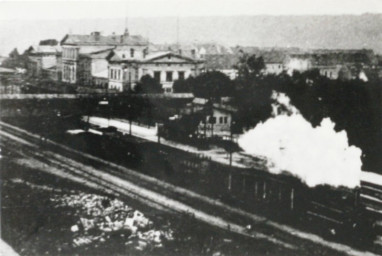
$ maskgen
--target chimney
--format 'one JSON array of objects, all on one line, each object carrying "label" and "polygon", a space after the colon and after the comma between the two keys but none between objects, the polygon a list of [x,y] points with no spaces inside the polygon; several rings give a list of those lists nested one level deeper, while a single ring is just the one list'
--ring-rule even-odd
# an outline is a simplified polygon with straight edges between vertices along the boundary
[{"label": "chimney", "polygon": [[148,49],[146,47],[143,51],[143,58],[146,58]]},{"label": "chimney", "polygon": [[93,36],[95,40],[95,41],[99,41],[100,39],[100,32],[96,31],[95,31],[91,33],[91,36]]},{"label": "chimney", "polygon": [[197,50],[193,49],[191,51],[192,58],[194,58],[195,60],[196,56],[196,51]]}]

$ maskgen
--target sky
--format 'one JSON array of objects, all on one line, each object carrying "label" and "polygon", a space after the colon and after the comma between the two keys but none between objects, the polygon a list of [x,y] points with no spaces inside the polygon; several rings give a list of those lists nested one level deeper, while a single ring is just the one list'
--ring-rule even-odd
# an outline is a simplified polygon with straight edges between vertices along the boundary
[{"label": "sky", "polygon": [[177,16],[181,17],[196,16],[221,16],[244,15],[310,15],[329,14],[329,15],[344,14],[382,13],[382,0],[138,0],[116,1],[75,1],[71,0],[61,1],[8,1],[0,0],[0,20],[8,20],[19,19],[23,20],[50,19],[65,19],[98,18],[135,17],[156,17]]}]

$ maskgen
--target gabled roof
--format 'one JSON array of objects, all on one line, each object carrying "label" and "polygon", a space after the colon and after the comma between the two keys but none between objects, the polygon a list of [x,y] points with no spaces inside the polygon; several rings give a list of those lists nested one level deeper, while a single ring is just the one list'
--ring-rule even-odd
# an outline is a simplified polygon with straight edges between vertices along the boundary
[{"label": "gabled roof", "polygon": [[167,57],[172,56],[170,57],[174,57],[192,62],[197,62],[197,60],[190,57],[174,53],[174,52],[169,51],[166,51],[162,52],[158,52],[147,55],[145,59],[141,60],[144,62],[149,62]]},{"label": "gabled roof", "polygon": [[148,54],[144,59],[143,57],[137,58],[123,58],[124,53],[125,54],[129,54],[129,52],[116,50],[113,50],[113,53],[111,53],[108,60],[112,62],[123,62],[138,63],[136,62],[143,63],[149,63],[164,58],[168,58],[169,56],[178,58],[189,62],[196,63],[200,62],[201,61],[192,58],[169,51],[161,51],[155,52]]},{"label": "gabled roof", "polygon": [[33,45],[28,48],[27,51],[30,54],[56,54],[60,52],[61,52],[61,46],[57,45]]},{"label": "gabled roof", "polygon": [[141,46],[148,45],[148,40],[139,35],[110,35],[106,36],[98,34],[85,35],[81,35],[67,34],[61,41],[60,45],[75,45],[79,46],[86,45],[104,45],[113,46],[120,45]]}]

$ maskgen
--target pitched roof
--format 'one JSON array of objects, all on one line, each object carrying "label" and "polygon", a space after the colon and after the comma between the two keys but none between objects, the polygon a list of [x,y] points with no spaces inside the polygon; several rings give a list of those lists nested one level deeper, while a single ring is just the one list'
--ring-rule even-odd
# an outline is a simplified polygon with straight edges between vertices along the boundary
[{"label": "pitched roof", "polygon": [[61,52],[61,46],[57,45],[33,45],[35,46],[30,46],[27,51],[28,53],[33,54],[41,54],[39,53],[46,54],[56,54],[60,52]]},{"label": "pitched roof", "polygon": [[214,103],[213,106],[216,109],[222,110],[230,112],[236,112],[237,110],[238,109],[233,106],[228,104]]},{"label": "pitched roof", "polygon": [[196,97],[197,98],[194,98],[192,102],[193,104],[204,105],[208,103],[209,101],[209,100],[204,98],[200,98]]},{"label": "pitched roof", "polygon": [[114,50],[113,53],[114,53],[109,59],[110,61],[121,62],[135,62],[146,63],[163,58],[168,56],[172,56],[189,61],[190,62],[197,62],[199,61],[190,57],[174,53],[175,52],[167,51],[163,51],[153,52],[149,54],[144,58],[124,58],[123,55],[129,56],[129,51],[123,50]]},{"label": "pitched roof", "polygon": [[106,36],[98,34],[94,34],[88,35],[79,35],[69,34],[64,37],[61,41],[61,45],[104,45],[128,45],[141,46],[148,45],[148,40],[139,35],[110,35]]},{"label": "pitched roof", "polygon": [[188,56],[182,55],[184,54],[178,54],[171,51],[164,51],[162,52],[158,52],[152,53],[148,55],[147,55],[145,59],[143,59],[144,62],[148,62],[152,61],[169,56],[171,56],[186,60],[192,62],[197,62],[198,60]]}]

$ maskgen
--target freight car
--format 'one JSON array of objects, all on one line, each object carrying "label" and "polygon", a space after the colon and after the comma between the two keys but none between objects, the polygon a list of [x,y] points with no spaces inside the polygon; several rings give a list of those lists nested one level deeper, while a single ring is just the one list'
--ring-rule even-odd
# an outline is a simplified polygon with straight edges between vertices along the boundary
[{"label": "freight car", "polygon": [[297,178],[287,173],[278,174],[276,175],[260,169],[243,170],[245,169],[227,173],[226,189],[227,196],[236,201],[240,201],[244,206],[253,205],[252,209],[257,212],[261,211],[285,222],[310,223],[314,231],[322,235],[357,240],[373,240],[376,235],[375,223],[382,218],[382,185],[375,184],[375,179],[361,182],[361,187],[351,189],[344,187],[340,187],[336,188],[328,185],[323,185],[311,188],[304,184]]}]

